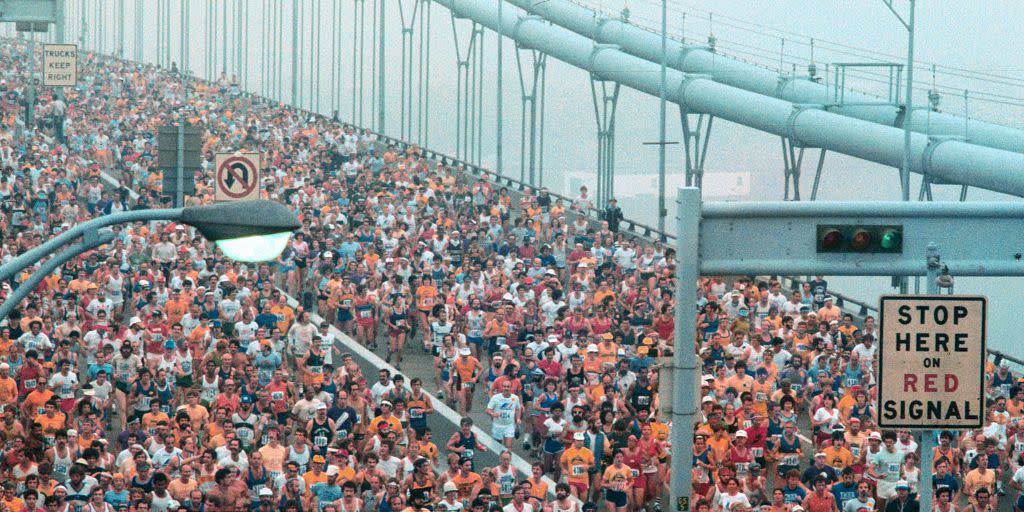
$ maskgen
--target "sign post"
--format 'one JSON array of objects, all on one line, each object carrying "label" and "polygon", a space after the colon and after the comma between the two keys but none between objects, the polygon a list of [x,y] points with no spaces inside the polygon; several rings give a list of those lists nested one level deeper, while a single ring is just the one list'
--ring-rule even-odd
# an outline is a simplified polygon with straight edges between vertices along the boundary
[{"label": "sign post", "polygon": [[172,125],[161,126],[158,133],[158,164],[163,172],[163,194],[171,197],[175,207],[184,207],[184,196],[195,194],[195,185],[194,176],[187,175],[200,168],[203,131],[201,127],[185,125],[180,121]]}]

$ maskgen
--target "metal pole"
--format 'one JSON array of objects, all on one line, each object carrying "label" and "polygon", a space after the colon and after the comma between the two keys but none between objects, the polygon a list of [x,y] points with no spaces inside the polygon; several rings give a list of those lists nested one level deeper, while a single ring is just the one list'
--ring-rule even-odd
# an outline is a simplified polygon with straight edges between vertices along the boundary
[{"label": "metal pole", "polygon": [[292,68],[291,103],[297,106],[298,96],[298,64],[299,46],[298,42],[299,38],[299,28],[298,3],[296,2],[292,11]]},{"label": "metal pole", "polygon": [[[920,479],[918,488],[920,508],[922,512],[931,512],[933,502],[933,455],[935,444],[935,437],[938,431],[924,430],[921,434],[920,443],[921,463]],[[938,250],[934,243],[930,243],[927,248],[927,264],[926,289],[928,295],[939,295],[939,290],[937,280],[941,266]]]},{"label": "metal pole", "polygon": [[659,186],[658,199],[658,229],[661,233],[665,233],[665,221],[667,214],[665,196],[666,168],[666,95],[667,43],[667,0],[661,0],[661,7],[661,50],[659,99],[660,103],[659,150],[659,169],[658,182]]},{"label": "metal pole", "polygon": [[689,502],[692,491],[694,417],[696,413],[698,367],[696,355],[696,287],[699,275],[700,258],[698,233],[701,215],[700,189],[691,187],[678,189],[676,234],[677,244],[675,329],[674,334],[676,341],[672,364],[671,378],[667,384],[672,388],[671,421],[671,438],[674,455],[671,459],[670,499],[676,511],[685,512],[690,510]]},{"label": "metal pole", "polygon": [[228,14],[228,2],[224,1],[222,4],[221,35],[222,72],[223,70],[226,76],[226,71],[228,67],[227,48],[228,44],[227,35],[228,26],[227,22]]},{"label": "metal pole", "polygon": [[[124,38],[125,34],[124,26],[125,14],[125,0],[118,0],[118,12],[119,12],[117,33],[118,35],[118,43],[117,56],[123,59],[125,42]],[[63,3],[62,1],[57,3]]]},{"label": "metal pole", "polygon": [[499,175],[503,173],[503,68],[503,8],[504,0],[498,0],[498,40],[496,86],[497,86],[496,107],[497,126],[496,129],[496,169]]},{"label": "metal pole", "polygon": [[176,185],[175,208],[184,208],[183,178],[184,170],[183,162],[184,158],[184,128],[183,121],[179,121],[177,131],[177,142]]},{"label": "metal pole", "polygon": [[904,151],[903,166],[901,173],[902,201],[908,201],[910,192],[909,178],[911,166],[911,118],[913,111],[912,91],[913,87],[913,62],[915,19],[915,8],[916,0],[910,0],[910,10],[908,27],[907,76],[905,106],[905,110],[903,122],[904,132]]},{"label": "metal pole", "polygon": [[430,47],[431,37],[429,37],[431,20],[430,11],[431,0],[426,0],[426,19],[425,32],[427,35],[425,43],[425,72],[423,92],[424,97],[423,102],[423,128],[422,143],[423,147],[429,147],[429,139],[430,131],[429,127],[430,93],[430,72],[431,68],[430,61],[431,52]]},{"label": "metal pole", "polygon": [[26,126],[26,130],[29,134],[34,131],[34,110],[37,97],[36,82],[35,49],[35,40],[34,33],[29,32],[28,53],[29,62],[32,63],[29,72],[29,85],[28,96],[26,99],[25,122]]},{"label": "metal pole", "polygon": [[[57,0],[55,8],[55,31],[56,43],[65,43],[66,33],[66,4],[65,0]],[[64,100],[65,94],[64,87],[57,87],[56,89],[57,99]],[[56,122],[63,123],[64,119],[63,118],[56,121]],[[63,133],[63,127],[61,127],[58,133]]]},{"label": "metal pole", "polygon": [[315,43],[313,51],[315,77],[315,85],[316,91],[312,93],[313,110],[320,114],[321,99],[320,87],[321,81],[321,34],[322,18],[321,14],[322,8],[322,0],[315,0],[314,8],[316,13],[313,19],[315,38]]},{"label": "metal pole", "polygon": [[385,0],[379,0],[379,25],[378,76],[378,131],[383,134],[385,130],[385,4]]}]

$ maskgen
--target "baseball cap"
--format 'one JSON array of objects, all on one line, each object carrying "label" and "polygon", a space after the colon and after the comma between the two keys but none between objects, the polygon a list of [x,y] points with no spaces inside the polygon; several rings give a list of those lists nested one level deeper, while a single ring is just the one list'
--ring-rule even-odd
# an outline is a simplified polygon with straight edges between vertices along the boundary
[{"label": "baseball cap", "polygon": [[326,473],[329,476],[337,476],[339,473],[339,468],[335,466],[331,466],[327,468]]},{"label": "baseball cap", "polygon": [[738,430],[735,435],[735,437],[740,438],[738,437],[746,438],[749,436],[748,435],[745,430]]},{"label": "baseball cap", "polygon": [[325,458],[321,455],[318,454],[313,456],[312,461],[312,462],[319,463],[323,463],[325,462]]},{"label": "baseball cap", "polygon": [[587,347],[587,352],[595,352],[595,353],[599,351],[598,346],[595,344],[589,344]]},{"label": "baseball cap", "polygon": [[443,489],[443,493],[448,494],[446,493],[453,492],[457,492],[458,488],[454,482],[449,481],[444,484]]},{"label": "baseball cap", "polygon": [[909,490],[910,486],[908,482],[904,480],[899,480],[896,484],[895,489],[900,490]]},{"label": "baseball cap", "polygon": [[873,439],[880,440],[882,439],[881,433],[880,433],[876,431],[875,432],[871,432],[869,435],[869,439]]},{"label": "baseball cap", "polygon": [[459,350],[459,354],[464,356],[469,355],[471,354],[471,350],[467,347],[464,347]]},{"label": "baseball cap", "polygon": [[579,441],[585,440],[585,436],[583,432],[578,432],[574,433],[573,438],[575,440],[581,440]]}]

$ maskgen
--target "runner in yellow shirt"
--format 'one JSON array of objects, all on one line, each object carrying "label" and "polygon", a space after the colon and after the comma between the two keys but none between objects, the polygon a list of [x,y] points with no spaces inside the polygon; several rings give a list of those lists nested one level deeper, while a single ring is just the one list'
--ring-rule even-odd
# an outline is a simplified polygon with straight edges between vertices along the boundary
[{"label": "runner in yellow shirt", "polygon": [[573,445],[565,450],[560,459],[560,463],[562,470],[567,476],[568,483],[577,497],[582,500],[587,500],[589,495],[589,472],[595,461],[593,453],[589,449],[584,447],[585,436],[584,432],[576,432],[573,436]]}]

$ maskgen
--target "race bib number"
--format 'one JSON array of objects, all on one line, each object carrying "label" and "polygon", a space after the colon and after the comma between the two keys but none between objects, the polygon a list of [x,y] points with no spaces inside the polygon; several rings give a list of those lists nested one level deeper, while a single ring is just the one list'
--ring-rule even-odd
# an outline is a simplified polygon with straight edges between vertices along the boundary
[{"label": "race bib number", "polygon": [[754,458],[759,458],[763,457],[763,448],[757,447],[753,447],[755,448],[751,448],[751,453]]},{"label": "race bib number", "polygon": [[791,466],[795,466],[799,464],[799,459],[798,455],[792,454],[787,454],[782,459],[782,465]]},{"label": "race bib number", "polygon": [[572,475],[575,476],[581,476],[585,475],[586,471],[586,467],[582,465],[573,465],[571,468]]},{"label": "race bib number", "polygon": [[852,445],[850,446],[851,454],[852,454],[854,458],[859,458],[860,454],[860,446],[858,445]]},{"label": "race bib number", "polygon": [[475,451],[472,449],[467,449],[463,451],[463,458],[466,458],[471,459],[474,457]]},{"label": "race bib number", "polygon": [[463,383],[462,384],[462,389],[472,389],[473,385],[473,383],[469,382],[465,382]]},{"label": "race bib number", "polygon": [[423,409],[416,407],[418,408],[414,408],[410,409],[410,418],[413,419],[420,419],[424,418]]},{"label": "race bib number", "polygon": [[887,471],[890,477],[894,475],[898,475],[899,473],[900,468],[898,463],[889,463]]},{"label": "race bib number", "polygon": [[27,389],[35,389],[37,386],[37,381],[34,379],[28,379],[24,381],[24,388]]},{"label": "race bib number", "polygon": [[764,402],[768,399],[766,393],[762,392],[757,392],[755,395],[755,400],[759,402]]},{"label": "race bib number", "polygon": [[285,398],[285,393],[281,391],[276,391],[271,393],[271,399],[274,401],[283,401]]},{"label": "race bib number", "polygon": [[500,487],[500,494],[505,495],[511,495],[515,486],[514,487],[514,482],[509,479],[502,479]]},{"label": "race bib number", "polygon": [[328,440],[326,436],[315,436],[314,438],[314,442],[315,446],[320,447],[326,447],[328,443]]},{"label": "race bib number", "polygon": [[500,410],[500,419],[505,420],[513,420],[515,414],[511,411],[506,410],[502,410],[501,412]]},{"label": "race bib number", "polygon": [[359,312],[360,319],[361,318],[365,318],[363,319],[369,318],[372,316],[372,312],[368,310],[364,310]]}]

